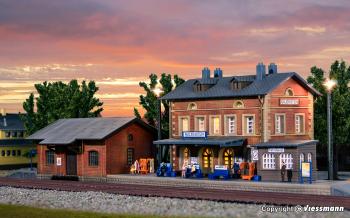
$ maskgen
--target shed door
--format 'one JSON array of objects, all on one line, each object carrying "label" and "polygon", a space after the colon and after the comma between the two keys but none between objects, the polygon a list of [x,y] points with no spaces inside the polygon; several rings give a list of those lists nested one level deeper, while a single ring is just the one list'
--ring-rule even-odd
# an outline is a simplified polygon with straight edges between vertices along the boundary
[{"label": "shed door", "polygon": [[67,153],[66,167],[67,175],[77,175],[77,155],[74,153]]}]

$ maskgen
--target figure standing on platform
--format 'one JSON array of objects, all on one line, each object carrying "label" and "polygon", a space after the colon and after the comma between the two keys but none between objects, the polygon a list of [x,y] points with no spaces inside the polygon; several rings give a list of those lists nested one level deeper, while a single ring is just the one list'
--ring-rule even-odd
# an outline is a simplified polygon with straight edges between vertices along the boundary
[{"label": "figure standing on platform", "polygon": [[138,161],[139,160],[135,160],[134,165],[135,169],[135,173],[139,174],[140,172],[140,165]]},{"label": "figure standing on platform", "polygon": [[281,174],[281,179],[283,183],[285,179],[286,168],[286,166],[284,162],[285,161],[282,161]]},{"label": "figure standing on platform", "polygon": [[185,178],[186,176],[186,174],[188,162],[187,160],[184,160],[182,167],[182,178]]}]

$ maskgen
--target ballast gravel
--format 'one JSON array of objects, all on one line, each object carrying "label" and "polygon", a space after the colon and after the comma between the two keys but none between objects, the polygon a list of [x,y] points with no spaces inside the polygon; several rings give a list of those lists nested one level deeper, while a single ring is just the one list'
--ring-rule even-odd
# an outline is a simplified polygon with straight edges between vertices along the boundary
[{"label": "ballast gravel", "polygon": [[142,197],[123,195],[118,195],[99,192],[72,192],[48,190],[27,189],[7,187],[0,187],[0,204],[11,204],[31,206],[43,208],[70,209],[75,210],[101,212],[105,213],[132,214],[142,214],[174,216],[223,217],[333,217],[350,217],[350,211],[340,212],[327,212],[323,213],[303,212],[263,212],[262,208],[267,211],[271,206],[262,205],[216,202],[212,201],[194,200],[189,200],[169,198],[147,197]]}]

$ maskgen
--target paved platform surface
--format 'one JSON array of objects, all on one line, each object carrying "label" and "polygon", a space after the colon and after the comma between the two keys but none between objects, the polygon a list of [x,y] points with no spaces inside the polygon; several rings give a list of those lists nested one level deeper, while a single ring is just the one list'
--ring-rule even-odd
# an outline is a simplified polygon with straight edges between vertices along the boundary
[{"label": "paved platform surface", "polygon": [[105,182],[116,183],[139,184],[165,186],[184,187],[207,188],[227,190],[237,190],[254,191],[292,193],[308,194],[327,195],[331,195],[331,186],[336,183],[339,181],[333,182],[325,180],[319,180],[311,184],[288,183],[276,182],[259,182],[239,180],[219,180],[197,179],[186,179],[178,177],[173,178],[169,177],[157,177],[153,174],[143,175],[137,175],[122,174],[118,175],[108,175]]}]

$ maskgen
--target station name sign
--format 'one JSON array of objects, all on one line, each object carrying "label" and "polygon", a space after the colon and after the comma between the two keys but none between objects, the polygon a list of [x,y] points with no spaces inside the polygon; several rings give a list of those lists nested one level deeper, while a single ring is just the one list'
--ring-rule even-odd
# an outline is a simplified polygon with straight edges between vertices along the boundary
[{"label": "station name sign", "polygon": [[284,148],[268,148],[268,152],[271,153],[284,153]]},{"label": "station name sign", "polygon": [[203,139],[207,139],[208,133],[205,131],[183,131],[182,134],[182,138],[186,139],[187,137],[187,139],[190,138],[195,138],[199,139],[199,138]]},{"label": "station name sign", "polygon": [[289,105],[293,106],[295,105],[299,105],[299,99],[291,99],[287,98],[289,99],[280,99],[280,105]]}]

